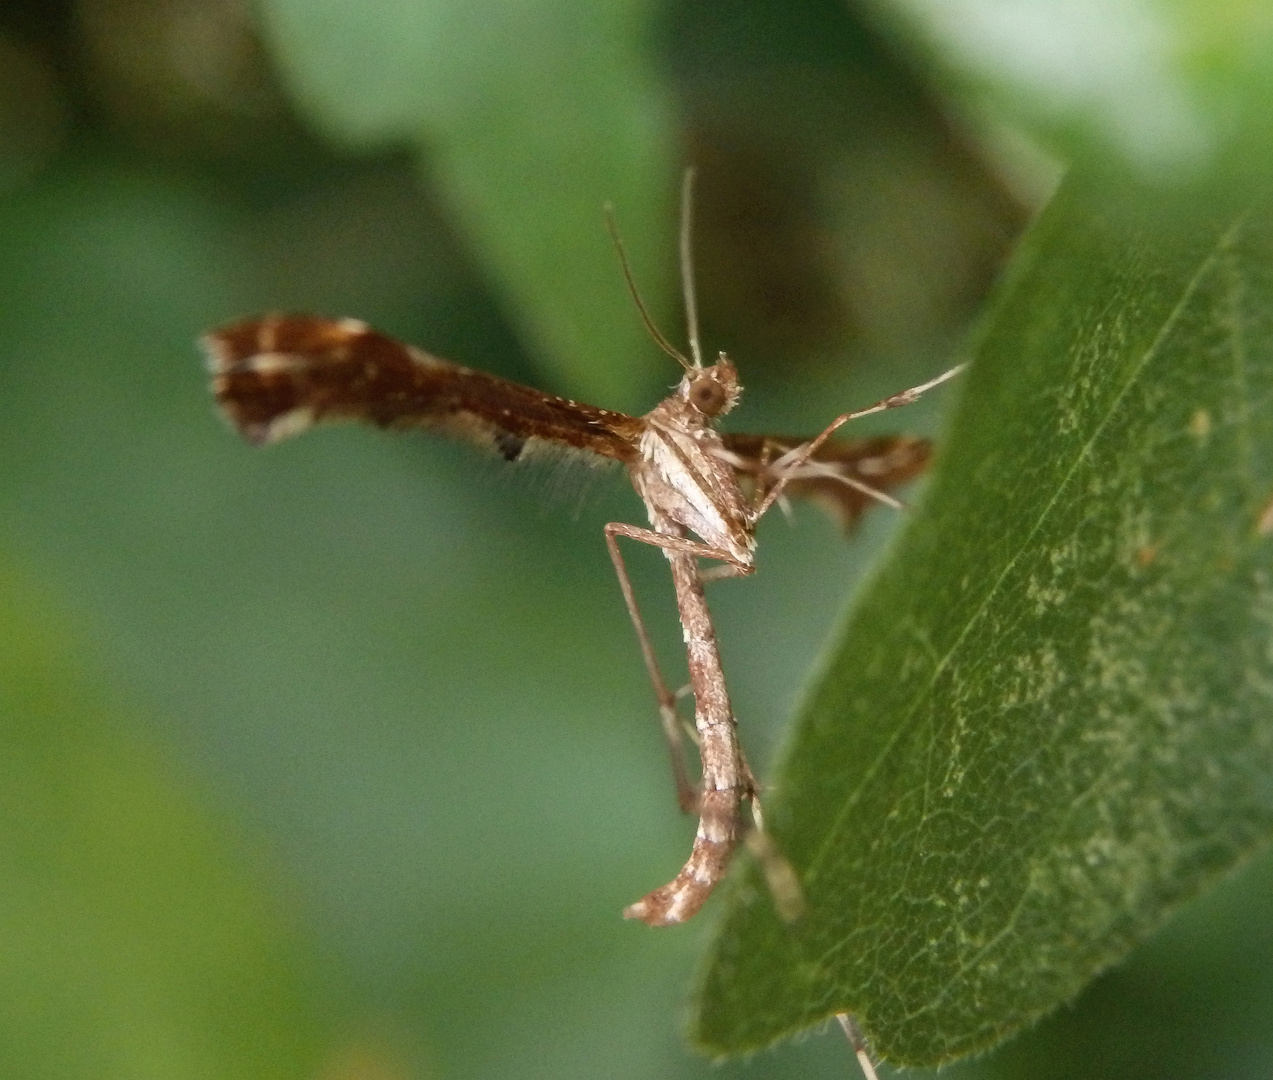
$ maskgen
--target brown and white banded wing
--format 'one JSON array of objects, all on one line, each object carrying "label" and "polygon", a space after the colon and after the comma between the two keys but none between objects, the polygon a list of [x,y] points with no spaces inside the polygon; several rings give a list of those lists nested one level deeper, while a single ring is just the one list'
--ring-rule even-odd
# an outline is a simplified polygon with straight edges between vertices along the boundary
[{"label": "brown and white banded wing", "polygon": [[[799,468],[783,492],[788,497],[809,499],[828,510],[848,532],[866,509],[878,501],[870,491],[886,492],[919,476],[926,468],[932,456],[932,443],[927,439],[904,436],[884,436],[847,440],[832,439],[820,446],[808,463]],[[741,483],[750,488],[768,489],[776,479],[771,465],[785,453],[810,441],[796,437],[723,433],[721,437]]]},{"label": "brown and white banded wing", "polygon": [[357,420],[387,428],[423,427],[478,443],[512,461],[540,443],[559,450],[571,448],[624,462],[631,461],[643,422],[627,415],[571,401],[433,357],[352,319],[336,320],[307,315],[273,315],[232,324],[208,333],[200,340],[208,361],[214,395],[227,417],[248,440],[263,445],[294,435],[323,420]]}]

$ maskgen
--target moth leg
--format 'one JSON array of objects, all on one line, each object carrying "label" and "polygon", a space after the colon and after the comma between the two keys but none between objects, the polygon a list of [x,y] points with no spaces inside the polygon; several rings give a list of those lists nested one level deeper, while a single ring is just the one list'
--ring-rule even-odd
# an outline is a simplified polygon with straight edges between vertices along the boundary
[{"label": "moth leg", "polygon": [[[753,507],[758,507],[765,501],[777,480],[777,474],[772,470],[773,461],[783,453],[782,447],[773,439],[765,436],[760,455],[760,469],[756,475]],[[786,500],[779,496],[779,504],[785,504]],[[784,509],[784,514],[789,514],[789,510]]]},{"label": "moth leg", "polygon": [[[769,481],[768,486],[761,488],[758,484],[757,491],[759,497],[752,500],[753,513],[762,505],[766,494],[779,479],[784,486],[794,481],[818,479],[827,479],[841,484],[895,510],[906,510],[906,504],[878,488],[840,470],[830,464],[809,459],[801,464],[793,464],[780,468],[775,465],[767,465],[765,474]],[[785,494],[780,494],[777,500],[778,505],[790,516],[789,504]]]},{"label": "moth leg", "polygon": [[740,563],[726,550],[680,536],[661,533],[650,529],[619,522],[611,522],[604,527],[608,543],[615,537],[621,536],[669,551],[685,554],[729,564],[733,574],[746,575],[754,572],[754,568]]},{"label": "moth leg", "polygon": [[764,826],[763,815],[757,791],[757,785],[748,768],[747,772],[751,782],[750,802],[753,825],[745,832],[744,841],[760,867],[779,916],[787,923],[798,921],[804,910],[804,897],[797,873]]},{"label": "moth leg", "polygon": [[[618,543],[618,537],[622,536],[668,550],[697,554],[705,558],[729,560],[728,553],[681,537],[669,536],[624,523],[612,522],[604,527],[607,545],[630,617],[637,635],[642,657],[656,694],[662,727],[669,752],[679,808],[686,813],[697,813],[700,806],[700,796],[697,784],[691,784],[683,735],[686,726],[676,707],[679,698],[690,692],[688,686],[675,694],[669,690],[661,671],[632,587]],[[697,743],[697,732],[690,737]]]},{"label": "moth leg", "polygon": [[726,563],[700,571],[699,578],[704,584],[720,580],[747,575],[753,571],[749,568],[745,569],[731,563]]},{"label": "moth leg", "polygon": [[683,693],[674,694],[670,691],[658,665],[657,659],[640,611],[615,534],[608,524],[605,528],[606,541],[625,602],[638,639],[641,654],[656,695],[661,723],[670,758],[678,804],[683,813],[696,813],[699,806],[700,798],[697,785],[690,782],[686,751],[683,740],[683,722],[676,705]]},{"label": "moth leg", "polygon": [[758,520],[781,496],[786,486],[838,428],[853,420],[879,412],[912,404],[926,392],[961,373],[967,365],[961,364],[924,383],[894,394],[865,409],[843,414],[835,419],[815,439],[782,454],[768,465],[778,477],[753,511],[753,521]]},{"label": "moth leg", "polygon": [[[692,722],[684,716],[679,716],[681,727],[684,733],[696,746],[701,745],[697,730]],[[693,695],[693,688],[691,683],[686,683],[675,692],[675,698],[678,703],[685,698]]]}]

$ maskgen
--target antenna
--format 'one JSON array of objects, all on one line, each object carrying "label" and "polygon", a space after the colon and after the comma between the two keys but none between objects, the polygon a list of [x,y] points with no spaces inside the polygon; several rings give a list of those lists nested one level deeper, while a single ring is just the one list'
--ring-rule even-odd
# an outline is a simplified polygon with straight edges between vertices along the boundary
[{"label": "antenna", "polygon": [[688,340],[695,369],[702,367],[692,248],[692,216],[695,170],[692,166],[686,168],[683,175],[681,195],[680,256],[682,283]]},{"label": "antenna", "polygon": [[687,372],[702,366],[698,363],[692,364],[672,345],[658,328],[651,317],[637,288],[624,247],[615,222],[613,205],[607,202],[604,207],[606,225],[617,252],[627,286],[648,332],[659,347],[678,362]]}]

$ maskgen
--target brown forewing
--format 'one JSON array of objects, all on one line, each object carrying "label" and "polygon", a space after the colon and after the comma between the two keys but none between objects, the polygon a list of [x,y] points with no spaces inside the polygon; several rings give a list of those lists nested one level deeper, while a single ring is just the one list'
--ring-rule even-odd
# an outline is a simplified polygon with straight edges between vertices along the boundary
[{"label": "brown forewing", "polygon": [[217,400],[234,425],[252,442],[271,442],[324,420],[359,420],[387,428],[417,426],[432,427],[479,443],[514,461],[528,443],[536,439],[560,447],[570,447],[625,462],[632,459],[643,422],[628,415],[574,402],[433,357],[357,322],[299,315],[253,318],[211,332],[203,338]]},{"label": "brown forewing", "polygon": [[[931,459],[932,445],[928,439],[905,436],[880,436],[849,440],[829,440],[814,453],[812,461],[833,467],[838,475],[850,478],[877,490],[884,491],[902,485],[922,473]],[[872,496],[833,476],[797,477],[790,481],[785,490],[786,496],[814,501],[832,513],[846,531],[851,529],[863,512],[876,502]],[[809,441],[796,437],[723,433],[722,438],[725,447],[741,464],[736,467],[739,477],[746,483],[768,487],[775,477],[768,475],[769,466],[784,453]]]},{"label": "brown forewing", "polygon": [[[221,408],[247,439],[259,443],[272,442],[324,420],[357,420],[388,428],[427,427],[476,442],[514,461],[530,442],[581,450],[626,463],[633,459],[644,420],[562,398],[436,358],[355,321],[288,314],[245,320],[208,333],[202,341],[213,377],[213,389]],[[921,474],[931,456],[931,443],[918,437],[886,436],[828,442],[815,453],[814,460],[871,487],[887,491]],[[772,461],[807,440],[782,436],[722,434],[725,447],[733,457],[741,481],[765,487],[774,480],[767,472]],[[869,495],[833,477],[801,477],[788,482],[787,495],[821,503],[848,529],[873,501]]]}]

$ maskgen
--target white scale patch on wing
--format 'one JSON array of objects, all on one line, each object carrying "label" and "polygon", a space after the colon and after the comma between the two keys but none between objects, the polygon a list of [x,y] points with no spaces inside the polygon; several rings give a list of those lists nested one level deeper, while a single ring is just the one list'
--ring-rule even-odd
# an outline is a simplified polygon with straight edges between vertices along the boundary
[{"label": "white scale patch on wing", "polygon": [[315,425],[316,417],[313,409],[308,406],[300,406],[281,414],[271,421],[263,434],[262,442],[274,443],[299,434]]}]

